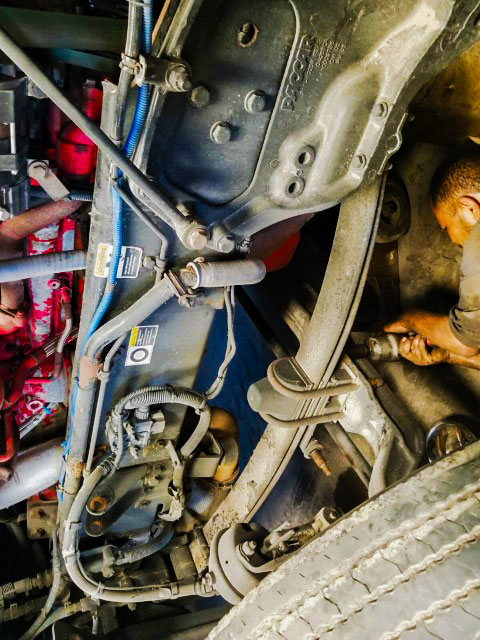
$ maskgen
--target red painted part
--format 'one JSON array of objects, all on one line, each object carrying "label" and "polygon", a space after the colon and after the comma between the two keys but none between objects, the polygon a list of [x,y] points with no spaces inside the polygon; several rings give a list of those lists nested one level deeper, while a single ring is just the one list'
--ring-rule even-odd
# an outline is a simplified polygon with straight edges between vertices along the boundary
[{"label": "red painted part", "polygon": [[57,142],[57,137],[60,130],[67,119],[63,112],[59,109],[57,105],[50,101],[49,105],[48,122],[48,127],[50,140],[50,144],[54,147]]},{"label": "red painted part", "polygon": [[89,138],[73,123],[68,123],[61,131],[58,137],[57,146],[57,165],[60,171],[66,180],[73,182],[90,182],[94,176],[97,158],[97,148]]},{"label": "red painted part", "polygon": [[6,396],[4,403],[3,408],[11,408],[17,403],[22,395],[26,378],[31,370],[39,365],[46,359],[46,355],[42,348],[40,347],[29,354],[20,364],[17,368],[14,377],[9,393]]},{"label": "red painted part", "polygon": [[17,425],[14,423],[13,418],[10,412],[6,412],[3,416],[3,424],[0,428],[0,464],[11,463],[18,453],[19,443],[19,433]]},{"label": "red painted part", "polygon": [[88,82],[83,86],[82,103],[82,110],[89,118],[95,121],[99,121],[101,117],[103,96],[102,90],[94,86],[90,86]]},{"label": "red painted part", "polygon": [[291,261],[294,255],[300,239],[300,234],[298,231],[289,238],[279,247],[264,260],[266,266],[267,272],[276,271],[285,268]]},{"label": "red painted part", "polygon": [[[57,146],[56,162],[60,172],[67,182],[93,182],[94,178],[97,159],[97,148],[91,140],[74,123],[70,122],[63,126],[56,138]],[[101,116],[103,94],[101,90],[87,83],[83,86],[82,101],[82,109],[87,116],[95,121],[99,121]]]}]

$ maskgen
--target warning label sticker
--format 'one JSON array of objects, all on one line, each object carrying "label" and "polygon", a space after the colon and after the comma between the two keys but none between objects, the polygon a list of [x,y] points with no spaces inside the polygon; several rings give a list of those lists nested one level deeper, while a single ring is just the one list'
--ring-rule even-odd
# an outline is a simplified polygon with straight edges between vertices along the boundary
[{"label": "warning label sticker", "polygon": [[[117,271],[117,278],[137,278],[142,260],[143,251],[140,247],[127,246],[123,246]],[[99,243],[97,251],[97,255],[95,267],[95,276],[101,278],[106,278],[108,274],[113,248],[112,244],[106,243]]]},{"label": "warning label sticker", "polygon": [[149,364],[151,361],[154,347],[158,331],[159,325],[151,325],[149,326],[137,326],[132,329],[130,336],[125,365],[128,366]]}]

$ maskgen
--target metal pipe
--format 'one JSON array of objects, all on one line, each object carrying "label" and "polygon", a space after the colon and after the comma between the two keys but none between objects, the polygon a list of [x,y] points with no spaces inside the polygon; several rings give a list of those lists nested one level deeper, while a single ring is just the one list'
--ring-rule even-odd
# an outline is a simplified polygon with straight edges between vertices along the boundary
[{"label": "metal pipe", "polygon": [[164,278],[156,284],[127,309],[105,324],[101,327],[92,335],[87,344],[85,350],[85,357],[92,363],[98,362],[102,351],[105,346],[136,326],[140,324],[161,306],[175,295],[171,282],[166,278]]},{"label": "metal pipe", "polygon": [[113,187],[124,201],[148,228],[160,239],[161,243],[159,258],[162,260],[166,260],[168,248],[168,240],[165,234],[155,225],[135,202],[133,198],[119,185],[117,181],[113,181],[112,184]]},{"label": "metal pipe", "polygon": [[8,219],[0,225],[0,259],[13,257],[12,252],[19,251],[21,248],[19,241],[51,224],[59,221],[76,211],[83,203],[78,201],[74,202],[66,200],[53,201],[30,209],[15,217]]},{"label": "metal pipe", "polygon": [[114,356],[120,347],[126,336],[126,334],[122,334],[115,342],[108,352],[105,358],[102,370],[99,374],[100,382],[98,395],[95,409],[95,413],[90,442],[85,469],[85,473],[89,474],[91,470],[95,448],[98,436],[106,389],[110,375],[111,362]]},{"label": "metal pipe", "polygon": [[9,481],[0,487],[0,509],[6,508],[18,503],[47,488],[57,483],[61,470],[63,451],[61,444],[64,438],[57,438],[19,453],[13,474]]},{"label": "metal pipe", "polygon": [[82,270],[86,268],[86,251],[67,251],[55,253],[42,254],[11,259],[0,262],[0,283],[5,283],[46,275],[63,272]]},{"label": "metal pipe", "polygon": [[[118,85],[116,106],[112,134],[112,139],[120,144],[122,143],[124,125],[128,95],[130,88],[132,76],[131,69],[124,63],[121,68]],[[124,54],[126,58],[137,60],[140,52],[141,30],[142,18],[143,11],[140,3],[129,2],[128,11],[128,18],[126,40]]]},{"label": "metal pipe", "polygon": [[[22,245],[21,241],[29,235],[34,233],[45,227],[66,217],[75,211],[81,206],[82,202],[59,201],[61,202],[51,202],[28,210],[21,214],[3,222],[0,226],[0,260],[22,257]],[[5,282],[1,288],[1,303],[5,308],[16,310],[21,308],[24,302],[24,284],[20,281],[15,282]],[[21,321],[16,322],[14,318],[2,317],[1,322],[2,332],[8,332],[8,329],[13,330],[22,325]]]},{"label": "metal pipe", "polygon": [[66,97],[50,79],[15,42],[4,30],[0,27],[0,49],[48,96],[112,161],[159,209],[161,217],[168,224],[174,228],[184,229],[186,224],[185,218],[150,181],[122,152],[116,145],[105,133]]}]

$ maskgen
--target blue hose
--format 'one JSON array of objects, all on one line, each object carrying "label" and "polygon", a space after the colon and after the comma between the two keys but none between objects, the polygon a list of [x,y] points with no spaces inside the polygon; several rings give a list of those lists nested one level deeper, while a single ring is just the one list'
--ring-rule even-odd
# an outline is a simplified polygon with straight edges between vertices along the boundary
[{"label": "blue hose", "polygon": [[[103,295],[97,307],[83,341],[80,353],[80,357],[84,353],[88,340],[98,328],[111,303],[117,279],[117,273],[121,255],[122,245],[123,201],[116,190],[112,188],[112,242],[113,246],[107,281]],[[146,84],[138,89],[136,107],[131,127],[124,148],[126,156],[130,158],[133,154],[144,126],[148,108],[149,94],[149,88]],[[152,26],[152,0],[144,0],[142,24],[142,46],[143,52],[148,54],[151,50]],[[72,434],[73,420],[78,392],[78,377],[73,388],[68,436],[65,446],[65,457],[70,449]],[[118,172],[118,181],[121,182],[122,173]],[[62,492],[58,495],[62,499]]]},{"label": "blue hose", "polygon": [[[113,212],[112,223],[113,227],[112,240],[113,247],[107,282],[104,293],[96,310],[83,342],[81,351],[82,355],[88,341],[99,326],[112,301],[114,288],[116,284],[118,267],[121,255],[122,243],[123,201],[117,191],[112,188],[112,206]],[[138,91],[135,111],[130,130],[124,148],[126,156],[130,158],[133,154],[144,126],[148,108],[149,94],[149,85],[142,85]],[[151,49],[152,27],[152,11],[151,0],[146,0],[143,10],[142,19],[142,48],[145,53],[149,53]],[[118,172],[118,181],[121,182],[122,173]]]}]

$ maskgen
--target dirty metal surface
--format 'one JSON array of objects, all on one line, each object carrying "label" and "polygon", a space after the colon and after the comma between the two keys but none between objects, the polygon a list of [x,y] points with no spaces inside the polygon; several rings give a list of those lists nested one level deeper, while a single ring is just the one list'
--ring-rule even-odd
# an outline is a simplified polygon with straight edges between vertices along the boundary
[{"label": "dirty metal surface", "polygon": [[[368,1],[360,3],[326,2],[319,13],[317,3],[307,0],[277,3],[274,17],[268,2],[226,3],[219,0],[206,0],[200,8],[198,2],[185,3],[183,24],[179,17],[168,32],[163,51],[174,58],[182,58],[191,66],[194,85],[206,86],[210,97],[209,104],[199,109],[192,105],[185,94],[154,94],[147,127],[138,152],[139,162],[176,201],[188,200],[194,204],[200,218],[209,223],[222,224],[240,240],[280,220],[300,214],[323,210],[337,203],[363,181],[373,181],[400,144],[407,106],[422,84],[479,37],[475,22],[479,3],[429,0],[387,3]],[[252,90],[261,90],[267,99],[261,113],[246,113],[244,100]],[[230,133],[224,144],[216,144],[210,137],[210,128],[217,122],[227,123]],[[252,39],[241,45],[243,28],[251,29]],[[235,184],[225,187],[221,181],[230,180],[235,167]],[[204,48],[211,55],[206,69]]]}]

